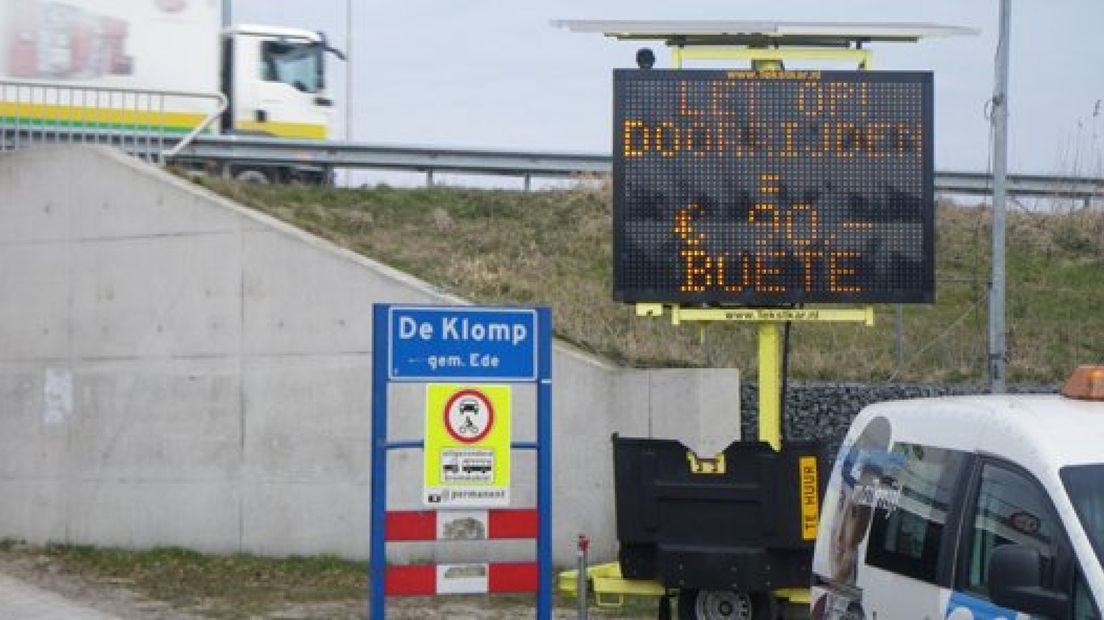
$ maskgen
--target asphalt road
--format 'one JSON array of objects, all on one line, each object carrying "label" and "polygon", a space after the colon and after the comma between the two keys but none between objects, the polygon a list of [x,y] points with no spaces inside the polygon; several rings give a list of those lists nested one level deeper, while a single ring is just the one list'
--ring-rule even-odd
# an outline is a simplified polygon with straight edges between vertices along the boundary
[{"label": "asphalt road", "polygon": [[0,618],[17,618],[23,620],[119,620],[114,616],[110,616],[34,586],[16,578],[0,573]]}]

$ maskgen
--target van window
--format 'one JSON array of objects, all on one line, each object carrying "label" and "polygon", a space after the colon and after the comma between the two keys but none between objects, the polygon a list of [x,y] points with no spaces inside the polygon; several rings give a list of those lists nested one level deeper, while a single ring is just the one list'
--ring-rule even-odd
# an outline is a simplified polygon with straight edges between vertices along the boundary
[{"label": "van window", "polygon": [[878,486],[897,490],[893,493],[884,493],[881,501],[876,502],[866,559],[867,564],[920,580],[935,583],[943,534],[953,497],[967,457],[966,453],[916,444],[900,443],[894,445],[889,465]]},{"label": "van window", "polygon": [[1038,485],[1026,476],[1004,467],[988,463],[983,467],[973,514],[968,522],[966,567],[959,584],[962,589],[988,599],[988,566],[991,553],[995,547],[1010,543],[1029,545],[1039,550],[1042,560],[1042,585],[1046,588],[1054,588],[1055,563],[1059,552],[1059,535],[1062,530],[1048,499]]},{"label": "van window", "polygon": [[1104,464],[1094,464],[1090,465],[1068,466],[1061,469],[1060,475],[1068,495],[1075,508],[1077,514],[1099,560],[1104,561]]},{"label": "van window", "polygon": [[1090,590],[1082,573],[1078,571],[1074,587],[1073,608],[1072,620],[1100,620],[1100,614],[1096,607]]},{"label": "van window", "polygon": [[[1059,473],[1068,495],[1097,556],[1098,560],[1104,559],[1104,464],[1065,466]],[[1074,597],[1074,620],[1086,620],[1100,617],[1083,576],[1079,574],[1075,584]]]}]

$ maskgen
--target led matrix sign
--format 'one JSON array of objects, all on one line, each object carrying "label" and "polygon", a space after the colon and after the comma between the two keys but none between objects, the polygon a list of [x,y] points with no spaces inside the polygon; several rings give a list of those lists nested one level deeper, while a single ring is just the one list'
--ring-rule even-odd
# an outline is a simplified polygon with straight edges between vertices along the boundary
[{"label": "led matrix sign", "polygon": [[614,295],[618,301],[695,303],[761,306],[800,303],[932,302],[934,298],[934,225],[931,73],[818,71],[618,70],[614,74]]}]

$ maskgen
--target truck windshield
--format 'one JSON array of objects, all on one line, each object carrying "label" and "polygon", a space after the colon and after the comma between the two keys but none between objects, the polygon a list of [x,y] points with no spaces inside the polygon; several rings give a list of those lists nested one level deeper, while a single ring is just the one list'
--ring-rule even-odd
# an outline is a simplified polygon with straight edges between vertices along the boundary
[{"label": "truck windshield", "polygon": [[1062,468],[1060,473],[1063,483],[1085,531],[1091,542],[1098,561],[1104,561],[1104,464],[1090,464],[1092,465],[1069,466]]},{"label": "truck windshield", "polygon": [[281,41],[264,41],[262,45],[262,79],[289,84],[302,92],[317,93],[323,89],[322,57],[322,49],[319,45],[307,43],[292,43]]}]

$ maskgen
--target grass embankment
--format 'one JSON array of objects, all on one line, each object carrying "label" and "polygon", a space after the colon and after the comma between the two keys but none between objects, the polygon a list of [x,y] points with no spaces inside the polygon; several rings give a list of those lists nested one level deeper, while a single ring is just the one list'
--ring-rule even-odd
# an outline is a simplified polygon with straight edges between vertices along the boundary
[{"label": "grass embankment", "polygon": [[[245,186],[217,179],[200,181],[227,196],[473,300],[486,303],[550,304],[554,309],[556,334],[580,347],[632,366],[736,366],[753,375],[756,345],[755,329],[746,325],[714,325],[706,329],[706,347],[696,326],[635,318],[630,307],[611,301],[611,213],[609,185],[583,184],[572,190],[525,193],[499,190],[374,188],[357,190],[311,187]],[[790,373],[797,378],[840,380],[983,381],[985,376],[988,261],[990,238],[987,210],[941,203],[937,213],[937,302],[933,305],[911,305],[904,308],[904,364],[895,364],[893,306],[879,306],[877,326],[795,324]],[[1009,372],[1011,381],[1048,383],[1062,380],[1076,363],[1104,362],[1104,212],[1097,210],[1054,215],[1018,211],[1011,213],[1008,234],[1008,270]]]}]

